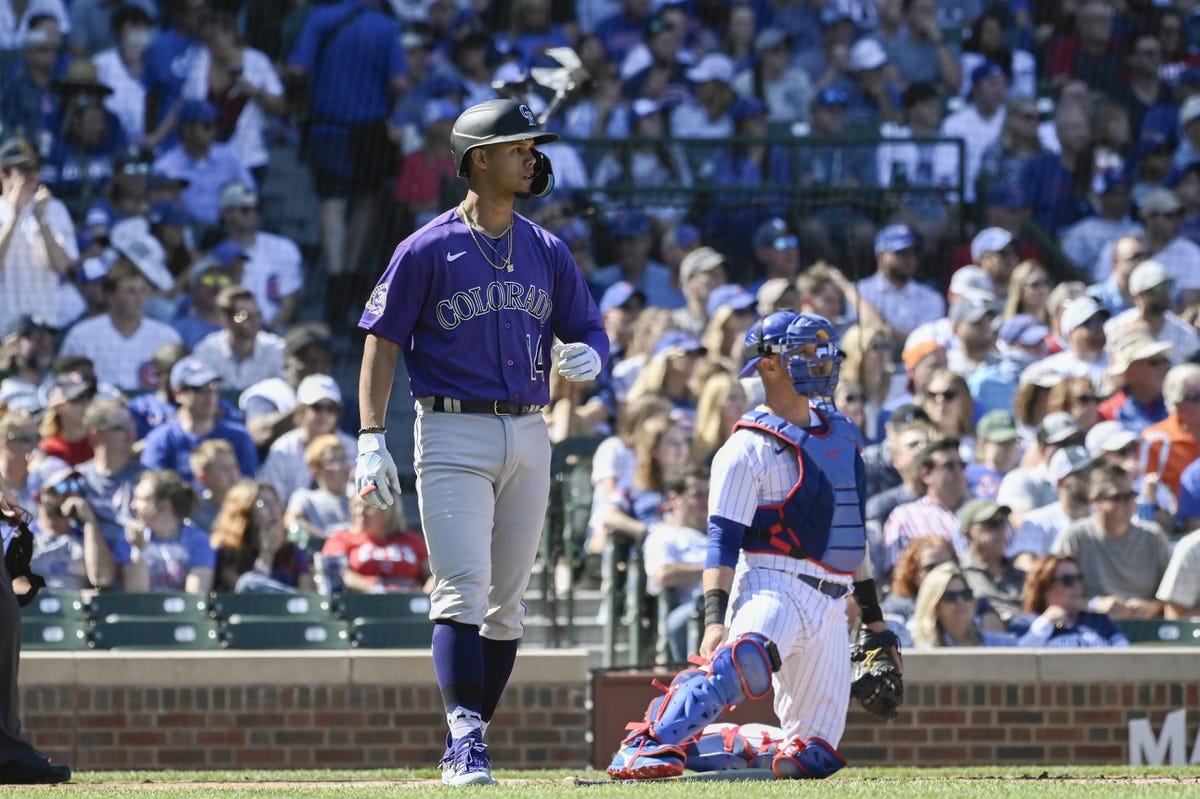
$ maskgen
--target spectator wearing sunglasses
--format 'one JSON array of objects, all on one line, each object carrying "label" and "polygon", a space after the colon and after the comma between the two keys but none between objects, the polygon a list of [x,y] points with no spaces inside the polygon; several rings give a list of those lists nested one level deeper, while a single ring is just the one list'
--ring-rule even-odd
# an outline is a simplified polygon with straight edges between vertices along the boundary
[{"label": "spectator wearing sunglasses", "polygon": [[1144,238],[1150,258],[1161,264],[1167,274],[1175,283],[1172,294],[1173,308],[1182,309],[1200,300],[1200,270],[1195,269],[1195,264],[1200,262],[1200,246],[1181,235],[1183,205],[1171,189],[1155,188],[1147,193],[1139,204],[1139,215],[1145,229]]},{"label": "spectator wearing sunglasses", "polygon": [[926,575],[917,594],[914,611],[908,625],[916,648],[927,650],[944,647],[967,646],[1014,646],[1017,638],[1009,633],[985,629],[978,615],[978,601],[957,563],[947,562],[935,567]]},{"label": "spectator wearing sunglasses", "polygon": [[1087,610],[1106,613],[1115,619],[1132,618],[1154,618],[1162,614],[1162,603],[1154,598],[1170,557],[1170,540],[1157,524],[1134,518],[1136,496],[1131,475],[1121,467],[1105,463],[1094,468],[1089,477],[1090,516],[1071,525],[1055,540],[1050,554],[1076,558],[1088,589]]},{"label": "spectator wearing sunglasses", "polygon": [[1018,646],[1029,647],[1076,648],[1127,647],[1130,642],[1108,614],[1089,611],[1083,574],[1077,559],[1067,556],[1046,556],[1038,560],[1028,573],[1022,591],[1023,615],[1010,623],[1010,632],[1017,636]]},{"label": "spectator wearing sunglasses", "polygon": [[1135,331],[1115,341],[1111,348],[1109,373],[1111,386],[1117,390],[1099,405],[1098,411],[1102,420],[1119,422],[1124,428],[1136,433],[1167,418],[1167,411],[1162,391],[1165,376],[1171,364],[1170,357],[1172,347],[1170,343],[1156,341],[1145,331]]},{"label": "spectator wearing sunglasses", "polygon": [[206,256],[193,265],[188,276],[184,311],[170,323],[179,334],[187,348],[192,349],[205,337],[222,329],[217,303],[218,294],[233,283],[233,279],[220,262],[211,256]]},{"label": "spectator wearing sunglasses", "polygon": [[1167,418],[1142,430],[1140,434],[1148,449],[1147,470],[1159,473],[1163,481],[1177,497],[1180,493],[1182,473],[1187,466],[1200,457],[1200,364],[1183,363],[1170,368],[1163,382],[1163,395],[1168,413]]},{"label": "spectator wearing sunglasses", "polygon": [[1097,463],[1109,463],[1123,468],[1132,478],[1133,488],[1137,493],[1135,517],[1147,522],[1155,522],[1165,531],[1173,531],[1179,506],[1177,499],[1163,483],[1155,470],[1147,472],[1142,461],[1142,448],[1136,433],[1125,428],[1118,422],[1105,421],[1097,424],[1087,434],[1085,444],[1090,456]]},{"label": "spectator wearing sunglasses", "polygon": [[960,556],[966,552],[967,542],[961,531],[956,514],[970,496],[964,473],[965,464],[959,453],[960,441],[952,436],[931,441],[920,454],[916,467],[923,493],[917,500],[897,506],[883,524],[884,559],[881,565],[876,567],[876,574],[882,577],[888,573],[909,541],[923,534],[932,533],[940,535],[954,546],[956,554]]},{"label": "spectator wearing sunglasses", "polygon": [[1181,363],[1192,359],[1200,348],[1200,335],[1193,326],[1183,321],[1171,308],[1175,283],[1161,263],[1153,260],[1146,260],[1133,269],[1129,279],[1129,292],[1133,299],[1134,307],[1120,313],[1110,319],[1105,325],[1105,332],[1110,341],[1133,331],[1146,330],[1155,341],[1172,345],[1171,358],[1172,363]]},{"label": "spectator wearing sunglasses", "polygon": [[1067,301],[1059,322],[1060,331],[1066,343],[1066,349],[1044,359],[1043,363],[1065,376],[1081,376],[1089,378],[1097,392],[1104,391],[1109,357],[1106,350],[1107,339],[1104,324],[1109,319],[1110,313],[1089,296],[1083,295]]},{"label": "spectator wearing sunglasses", "polygon": [[979,599],[986,600],[999,616],[1002,623],[997,629],[1002,630],[1021,612],[1021,591],[1026,576],[1024,571],[1015,567],[1005,554],[1013,535],[1009,521],[1010,509],[991,500],[978,498],[967,501],[957,514],[962,532],[968,542],[968,552],[960,559],[967,584]]},{"label": "spectator wearing sunglasses", "polygon": [[328,375],[311,375],[300,381],[296,391],[297,405],[293,413],[296,427],[274,441],[259,473],[259,478],[273,486],[286,506],[295,490],[312,487],[315,480],[305,459],[305,450],[309,442],[319,436],[333,434],[337,436],[350,462],[358,456],[357,440],[338,429],[344,407],[342,392],[335,380]]},{"label": "spectator wearing sunglasses", "polygon": [[209,334],[198,342],[193,353],[208,364],[224,382],[224,388],[240,392],[257,382],[271,378],[283,378],[284,340],[279,336],[263,330],[262,314],[252,292],[237,284],[221,288],[215,301],[222,330]]},{"label": "spectator wearing sunglasses", "polygon": [[46,456],[60,459],[73,466],[92,458],[93,452],[82,417],[87,405],[95,395],[97,387],[95,380],[79,371],[71,371],[57,376],[48,394],[48,409],[39,426],[39,432],[42,437],[40,448]]},{"label": "spectator wearing sunglasses", "polygon": [[[116,561],[102,534],[98,518],[91,504],[84,496],[85,489],[80,473],[65,463],[56,459],[46,461],[41,469],[31,477],[37,513],[29,528],[34,535],[34,554],[30,568],[45,579],[48,590],[69,591],[109,587],[116,577]],[[128,547],[123,549],[122,559],[128,560]]]},{"label": "spectator wearing sunglasses", "polygon": [[782,218],[774,217],[765,221],[758,226],[752,237],[752,281],[746,285],[749,292],[757,294],[758,290],[766,280],[774,278],[783,278],[794,281],[800,270],[800,259],[799,240],[797,235]]}]

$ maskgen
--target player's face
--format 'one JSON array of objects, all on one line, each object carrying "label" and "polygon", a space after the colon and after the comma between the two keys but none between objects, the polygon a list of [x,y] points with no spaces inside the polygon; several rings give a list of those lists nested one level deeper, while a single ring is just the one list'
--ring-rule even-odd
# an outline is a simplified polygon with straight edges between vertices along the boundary
[{"label": "player's face", "polygon": [[489,146],[487,154],[487,166],[488,182],[498,191],[511,193],[521,198],[528,197],[533,178],[535,161],[533,139],[516,142],[505,143]]}]

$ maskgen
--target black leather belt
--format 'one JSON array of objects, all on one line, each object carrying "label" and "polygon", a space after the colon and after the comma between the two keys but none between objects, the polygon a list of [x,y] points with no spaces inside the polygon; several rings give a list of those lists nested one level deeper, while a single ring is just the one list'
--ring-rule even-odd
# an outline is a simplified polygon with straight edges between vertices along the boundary
[{"label": "black leather belt", "polygon": [[847,595],[851,590],[851,588],[841,583],[834,582],[818,578],[805,574],[795,574],[796,577],[820,592],[834,599],[839,599]]},{"label": "black leather belt", "polygon": [[439,396],[434,396],[430,407],[436,412],[486,414],[500,416],[510,416],[525,415],[542,411],[542,406],[534,404],[520,404],[503,401],[471,401]]}]

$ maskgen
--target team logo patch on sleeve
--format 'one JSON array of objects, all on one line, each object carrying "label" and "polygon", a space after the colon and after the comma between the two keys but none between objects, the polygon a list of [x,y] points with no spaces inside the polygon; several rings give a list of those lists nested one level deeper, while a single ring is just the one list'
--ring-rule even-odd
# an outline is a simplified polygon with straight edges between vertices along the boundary
[{"label": "team logo patch on sleeve", "polygon": [[369,297],[365,306],[365,310],[370,313],[377,315],[382,314],[386,306],[388,291],[388,285],[385,283],[376,286]]}]

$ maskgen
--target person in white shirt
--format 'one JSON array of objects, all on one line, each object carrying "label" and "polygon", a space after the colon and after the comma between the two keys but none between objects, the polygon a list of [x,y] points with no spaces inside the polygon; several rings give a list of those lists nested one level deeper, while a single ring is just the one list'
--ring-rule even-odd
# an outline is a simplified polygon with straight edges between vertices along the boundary
[{"label": "person in white shirt", "polygon": [[1161,188],[1150,191],[1143,199],[1139,206],[1139,214],[1145,228],[1144,239],[1151,258],[1160,263],[1175,283],[1172,306],[1177,309],[1183,309],[1200,300],[1200,246],[1180,234],[1183,205],[1170,189]]},{"label": "person in white shirt", "polygon": [[1046,476],[1057,492],[1057,499],[1053,502],[1034,509],[1023,515],[1023,519],[1009,543],[1006,554],[1017,568],[1028,571],[1039,558],[1049,554],[1055,539],[1061,531],[1090,514],[1090,503],[1087,488],[1088,474],[1094,460],[1085,447],[1076,445],[1062,448],[1055,452],[1046,468]]},{"label": "person in white shirt", "polygon": [[226,389],[242,391],[258,381],[273,377],[280,378],[284,377],[283,364],[284,340],[279,336],[262,330],[262,316],[252,293],[242,286],[232,285],[222,290],[218,296],[217,303],[222,330],[206,335],[195,347],[194,354],[210,366],[220,377]]},{"label": "person in white shirt", "polygon": [[968,202],[974,202],[976,186],[983,152],[998,139],[1003,128],[1006,112],[1005,100],[1008,90],[1008,78],[1002,67],[994,62],[986,61],[971,72],[971,104],[947,117],[942,123],[941,136],[949,138],[961,138],[964,142],[965,166],[965,197]]},{"label": "person in white shirt", "polygon": [[[1135,267],[1130,275],[1128,287],[1135,306],[1116,315],[1105,323],[1105,333],[1109,340],[1115,341],[1132,330],[1145,330],[1157,341],[1172,345],[1171,362],[1176,364],[1191,360],[1200,348],[1200,335],[1193,326],[1185,322],[1176,314],[1170,310],[1171,298],[1174,282],[1162,264],[1155,260],[1146,260]],[[1191,268],[1200,266],[1199,260]]]},{"label": "person in white shirt", "polygon": [[874,274],[857,282],[856,286],[861,300],[871,306],[890,328],[893,341],[902,346],[910,333],[921,324],[935,321],[945,315],[946,302],[938,292],[913,280],[918,268],[918,236],[906,225],[891,225],[880,230],[875,239],[877,270]]},{"label": "person in white shirt", "polygon": [[285,327],[295,320],[302,280],[302,255],[297,245],[288,238],[259,229],[261,217],[257,192],[244,182],[234,181],[222,187],[219,201],[220,215],[230,239],[247,253],[248,257],[243,266],[242,285],[251,291],[263,316],[263,326],[273,330]]},{"label": "person in white shirt", "polygon": [[7,328],[23,314],[36,314],[61,327],[72,319],[63,319],[57,297],[61,278],[67,274],[78,256],[74,225],[67,207],[39,181],[40,160],[30,143],[16,136],[0,144],[0,251],[0,328]]},{"label": "person in white shirt", "polygon": [[1067,301],[1060,320],[1060,330],[1067,344],[1067,349],[1043,359],[1044,368],[1050,368],[1065,377],[1082,376],[1089,378],[1101,395],[1107,394],[1106,373],[1108,366],[1107,340],[1104,324],[1111,314],[1087,294]]},{"label": "person in white shirt", "polygon": [[116,43],[94,55],[92,59],[97,71],[98,80],[113,91],[103,101],[105,107],[117,118],[129,142],[138,143],[144,138],[145,90],[140,80],[145,52],[154,34],[151,17],[142,6],[130,3],[122,5],[113,12],[111,24]]},{"label": "person in white shirt", "polygon": [[80,321],[68,332],[60,349],[60,356],[75,355],[86,357],[92,361],[98,381],[111,384],[126,392],[140,392],[156,388],[156,374],[153,364],[155,350],[162,345],[180,342],[179,334],[167,324],[145,317],[145,309],[152,291],[150,282],[143,272],[126,255],[121,255],[102,279],[106,303],[106,313]]}]

